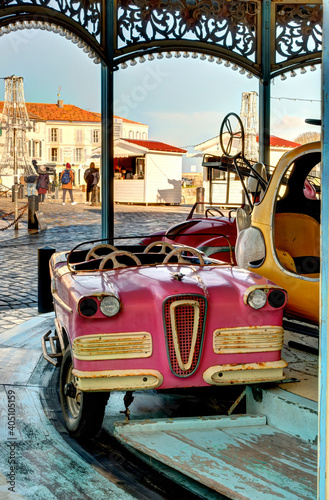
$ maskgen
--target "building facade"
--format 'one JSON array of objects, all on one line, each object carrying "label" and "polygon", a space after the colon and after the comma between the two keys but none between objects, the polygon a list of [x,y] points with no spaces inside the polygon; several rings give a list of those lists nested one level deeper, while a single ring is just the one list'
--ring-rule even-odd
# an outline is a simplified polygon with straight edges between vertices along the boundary
[{"label": "building facade", "polygon": [[[182,157],[186,150],[157,141],[148,141],[148,125],[117,116],[114,116],[114,158],[115,173],[114,196],[116,202],[129,203],[179,204],[181,200]],[[101,167],[101,113],[91,112],[70,104],[64,104],[63,100],[58,100],[56,104],[27,102],[26,106],[32,127],[27,133],[27,153],[26,162],[32,165],[32,160],[36,160],[38,165],[52,167],[56,173],[53,180],[58,182],[60,172],[64,169],[67,162],[71,164],[75,177],[75,187],[85,186],[84,173],[93,160],[97,169]],[[0,116],[3,125],[0,137],[0,157],[5,145],[6,125],[3,114]],[[10,189],[14,182],[13,175],[2,175],[1,183]],[[0,102],[0,110],[4,104]]]},{"label": "building facade", "polygon": [[[83,174],[91,161],[95,162],[96,166],[100,166],[100,153],[93,158],[95,149],[100,149],[101,143],[101,117],[100,113],[91,112],[70,104],[64,104],[63,100],[58,100],[56,104],[46,103],[25,103],[32,127],[31,131],[27,131],[27,155],[26,162],[30,164],[35,159],[39,165],[55,167],[58,174],[63,169],[68,161],[71,165],[75,173],[76,185],[84,185]],[[131,139],[148,139],[148,125],[115,116],[114,121],[114,132],[115,138],[125,137]],[[2,125],[0,139],[0,158],[4,147],[6,134],[6,126],[4,115],[0,114],[0,118]],[[9,188],[13,183],[13,175],[2,176],[2,183]],[[0,102],[0,109],[3,109],[4,102]]]}]

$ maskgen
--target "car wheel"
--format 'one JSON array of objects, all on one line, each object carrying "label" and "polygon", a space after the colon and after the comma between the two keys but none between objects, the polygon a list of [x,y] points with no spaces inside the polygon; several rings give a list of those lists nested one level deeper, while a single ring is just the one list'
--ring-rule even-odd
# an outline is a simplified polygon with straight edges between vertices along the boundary
[{"label": "car wheel", "polygon": [[102,425],[105,409],[109,395],[109,393],[90,393],[77,390],[75,386],[75,377],[72,372],[73,366],[70,346],[68,346],[65,351],[61,365],[60,376],[60,398],[65,424],[70,434],[77,439],[82,439],[96,436],[100,430]]}]

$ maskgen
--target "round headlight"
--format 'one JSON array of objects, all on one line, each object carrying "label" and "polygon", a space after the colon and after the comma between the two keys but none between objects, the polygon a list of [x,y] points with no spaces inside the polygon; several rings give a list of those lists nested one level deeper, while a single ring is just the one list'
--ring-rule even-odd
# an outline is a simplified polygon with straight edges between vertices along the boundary
[{"label": "round headlight", "polygon": [[95,315],[98,309],[98,307],[97,303],[95,299],[91,297],[85,297],[80,301],[79,306],[79,313],[83,316],[87,317],[91,317]]},{"label": "round headlight", "polygon": [[263,290],[259,289],[254,289],[256,290],[251,291],[248,297],[247,301],[250,306],[254,309],[259,309],[263,307],[266,304],[267,300],[267,296],[265,292]]},{"label": "round headlight", "polygon": [[116,297],[112,296],[106,296],[101,300],[100,307],[101,312],[105,315],[109,317],[113,316],[119,312],[120,308],[120,302]]},{"label": "round headlight", "polygon": [[270,305],[271,306],[275,308],[280,308],[285,304],[286,300],[286,296],[283,290],[274,290],[269,293],[268,301]]}]

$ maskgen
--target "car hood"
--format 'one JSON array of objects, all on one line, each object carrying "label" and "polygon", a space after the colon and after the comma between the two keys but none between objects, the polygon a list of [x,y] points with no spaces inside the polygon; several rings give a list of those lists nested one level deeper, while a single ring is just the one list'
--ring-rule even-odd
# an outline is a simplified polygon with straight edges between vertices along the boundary
[{"label": "car hood", "polygon": [[151,296],[156,297],[161,300],[171,295],[184,294],[200,294],[207,298],[210,294],[221,295],[227,300],[233,300],[237,295],[241,296],[249,286],[270,284],[270,281],[258,275],[237,267],[225,266],[198,266],[178,264],[164,265],[133,267],[121,269],[90,273],[78,273],[70,276],[74,282],[73,287],[79,295],[86,295],[94,293],[113,293],[119,295],[131,295],[135,299],[140,296],[143,300]]}]

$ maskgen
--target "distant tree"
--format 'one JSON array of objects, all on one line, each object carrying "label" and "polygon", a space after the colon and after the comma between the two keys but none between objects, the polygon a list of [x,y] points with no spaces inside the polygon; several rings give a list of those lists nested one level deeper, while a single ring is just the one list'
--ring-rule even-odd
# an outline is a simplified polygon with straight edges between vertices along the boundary
[{"label": "distant tree", "polygon": [[295,143],[304,144],[315,141],[319,141],[320,139],[320,133],[311,131],[309,132],[302,133],[293,141],[297,142]]}]

